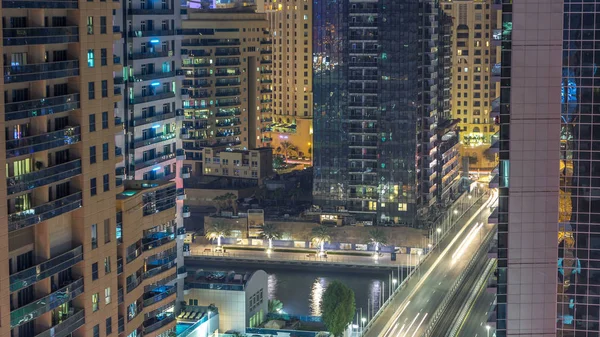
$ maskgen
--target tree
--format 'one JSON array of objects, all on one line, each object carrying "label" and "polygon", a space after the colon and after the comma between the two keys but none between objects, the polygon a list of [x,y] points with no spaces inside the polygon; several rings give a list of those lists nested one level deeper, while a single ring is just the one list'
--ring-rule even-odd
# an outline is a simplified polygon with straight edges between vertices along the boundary
[{"label": "tree", "polygon": [[284,160],[283,158],[278,156],[278,157],[273,158],[272,164],[273,162],[273,168],[276,169],[282,168],[284,164]]},{"label": "tree", "polygon": [[225,202],[233,211],[234,215],[238,214],[237,213],[237,207],[238,207],[237,203],[238,197],[234,194],[229,192],[229,193],[224,194],[222,197]]},{"label": "tree", "polygon": [[375,244],[375,251],[379,253],[379,246],[381,245],[385,245],[387,242],[387,237],[385,233],[385,232],[378,228],[374,228],[369,231],[369,239],[371,243]]},{"label": "tree", "polygon": [[217,246],[220,247],[221,245],[221,238],[224,237],[229,236],[231,232],[230,226],[220,222],[218,222],[211,224],[211,225],[207,231],[206,230],[205,237],[208,239],[217,239]]},{"label": "tree", "polygon": [[283,303],[280,301],[276,299],[274,299],[268,301],[268,312],[271,313],[282,313],[283,311]]},{"label": "tree", "polygon": [[262,229],[261,237],[269,240],[269,249],[273,248],[272,247],[272,240],[275,239],[279,239],[281,236],[281,234],[273,224],[263,224]]},{"label": "tree", "polygon": [[212,200],[215,205],[215,206],[217,209],[217,214],[220,214],[222,208],[224,208],[225,204],[224,194],[213,198]]},{"label": "tree", "polygon": [[323,295],[321,304],[322,312],[322,319],[329,332],[334,336],[341,336],[346,328],[351,322],[355,314],[355,295],[352,289],[348,287],[340,281],[334,281],[328,285]]},{"label": "tree", "polygon": [[316,244],[320,246],[320,249],[321,253],[324,252],[324,243],[326,242],[330,242],[331,238],[329,228],[326,227],[321,225],[313,228],[311,233],[312,237],[312,241]]},{"label": "tree", "polygon": [[285,142],[281,142],[280,146],[283,153],[285,160],[287,160],[290,153],[297,151],[297,147],[292,143],[288,141],[283,141]]},{"label": "tree", "polygon": [[255,190],[254,197],[258,200],[259,204],[263,204],[261,203],[266,199],[267,193],[267,191],[265,187],[264,186]]}]

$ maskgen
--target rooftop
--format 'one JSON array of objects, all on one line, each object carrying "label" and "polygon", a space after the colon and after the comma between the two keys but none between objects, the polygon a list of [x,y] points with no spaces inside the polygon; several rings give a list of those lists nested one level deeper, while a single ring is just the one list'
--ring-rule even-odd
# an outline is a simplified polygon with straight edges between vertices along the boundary
[{"label": "rooftop", "polygon": [[127,199],[136,195],[140,192],[169,185],[174,184],[173,182],[169,181],[164,181],[154,180],[148,181],[140,180],[142,181],[124,180],[125,187],[122,193],[117,194],[117,200],[122,200]]}]

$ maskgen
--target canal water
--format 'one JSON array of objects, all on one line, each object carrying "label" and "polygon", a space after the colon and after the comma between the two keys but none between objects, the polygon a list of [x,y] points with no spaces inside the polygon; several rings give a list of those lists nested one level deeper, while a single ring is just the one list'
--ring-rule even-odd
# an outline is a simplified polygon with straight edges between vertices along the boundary
[{"label": "canal water", "polygon": [[[357,311],[362,308],[365,317],[369,308],[377,310],[381,304],[380,296],[384,286],[386,299],[389,291],[388,272],[375,271],[371,273],[327,272],[317,269],[311,271],[301,270],[292,270],[261,268],[268,273],[268,287],[269,299],[276,299],[282,301],[285,314],[298,315],[321,316],[320,302],[327,285],[334,280],[340,280],[354,291]],[[230,269],[239,272],[251,271],[254,269],[237,267]],[[225,269],[203,268],[207,270],[217,270],[221,271]]]}]

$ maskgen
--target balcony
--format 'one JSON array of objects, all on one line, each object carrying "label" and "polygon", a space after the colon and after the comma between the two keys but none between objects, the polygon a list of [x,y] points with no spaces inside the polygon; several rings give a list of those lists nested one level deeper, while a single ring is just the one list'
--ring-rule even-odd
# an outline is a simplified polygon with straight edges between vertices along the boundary
[{"label": "balcony", "polygon": [[186,179],[191,177],[191,170],[190,168],[186,166],[187,167],[183,167],[181,171],[181,177],[182,179]]},{"label": "balcony", "polygon": [[82,192],[77,192],[66,197],[44,203],[40,205],[21,212],[13,213],[8,215],[8,230],[9,232],[25,228],[66,213],[81,207],[82,205]]},{"label": "balcony", "polygon": [[80,141],[80,129],[79,125],[74,127],[68,127],[65,129],[44,134],[33,136],[10,140],[6,142],[6,154],[7,158],[31,154],[38,152],[52,149],[77,143]]},{"label": "balcony", "polygon": [[144,322],[144,329],[143,331],[144,335],[147,334],[151,333],[175,321],[175,315],[171,313],[170,314],[166,315],[161,319],[160,320],[155,317]]},{"label": "balcony", "polygon": [[129,31],[128,36],[132,38],[135,37],[143,37],[164,36],[169,36],[176,35],[176,30],[137,30],[133,31]]},{"label": "balcony", "polygon": [[160,100],[173,98],[175,97],[175,93],[170,91],[168,92],[158,93],[153,95],[141,96],[136,97],[132,99],[130,99],[130,104],[133,104],[131,105],[146,103]]},{"label": "balcony", "polygon": [[138,9],[129,9],[128,11],[128,15],[171,15],[175,14],[173,9],[153,8],[146,8],[142,9],[140,8]]},{"label": "balcony", "polygon": [[190,211],[189,206],[185,205],[182,208],[182,217],[185,218],[189,218],[191,216],[191,212]]},{"label": "balcony", "polygon": [[74,177],[81,174],[81,158],[73,161],[46,168],[33,172],[17,176],[7,178],[7,189],[9,195],[33,189],[38,187],[43,186]]},{"label": "balcony", "polygon": [[175,112],[167,112],[169,113],[164,113],[149,117],[147,117],[137,118],[131,121],[131,126],[139,126],[155,122],[157,122],[172,118],[175,118],[176,114]]},{"label": "balcony", "polygon": [[165,161],[175,158],[175,153],[173,152],[174,153],[162,154],[158,154],[156,158],[150,159],[149,160],[136,162],[135,167],[136,170],[141,169],[158,164]]},{"label": "balcony", "polygon": [[72,0],[51,0],[47,1],[31,0],[2,0],[2,7],[5,9],[13,8],[28,9],[78,9],[78,1]]},{"label": "balcony", "polygon": [[183,267],[179,267],[177,271],[177,278],[180,279],[185,279],[188,275],[187,270],[185,266],[181,266]]},{"label": "balcony", "polygon": [[67,27],[36,27],[14,28],[9,28],[3,29],[3,40],[4,46],[29,45],[59,44],[62,43],[75,43],[79,42],[79,27],[75,26],[71,26]]},{"label": "balcony", "polygon": [[181,227],[177,229],[177,239],[184,240],[186,236],[186,231],[185,227]]},{"label": "balcony", "polygon": [[154,290],[144,294],[144,298],[143,302],[145,308],[163,300],[176,293],[176,287],[172,286],[160,286]]},{"label": "balcony", "polygon": [[154,268],[150,269],[147,270],[144,274],[144,279],[147,279],[153,277],[170,269],[174,267],[176,267],[176,262],[174,261],[176,256],[175,254],[171,261]]},{"label": "balcony", "polygon": [[35,283],[72,267],[83,259],[83,246],[78,246],[78,247],[56,257],[50,259],[37,265],[19,272],[10,275],[10,291],[14,292],[29,286]]},{"label": "balcony", "polygon": [[168,57],[173,56],[173,52],[171,51],[156,51],[154,52],[144,52],[132,53],[128,54],[128,57],[133,60],[156,58]]},{"label": "balcony", "polygon": [[217,97],[236,96],[240,95],[242,91],[238,90],[217,90],[216,94],[214,95]]},{"label": "balcony", "polygon": [[170,133],[168,134],[161,134],[155,137],[143,140],[144,139],[136,140],[135,140],[133,145],[135,149],[154,144],[162,142],[168,140],[173,139],[176,137],[176,133]]},{"label": "balcony", "polygon": [[45,313],[59,306],[72,300],[83,293],[83,278],[81,278],[68,285],[36,301],[26,305],[18,309],[11,311],[10,316],[10,323],[12,329],[33,320]]},{"label": "balcony", "polygon": [[182,149],[177,149],[176,152],[176,156],[177,158],[175,159],[180,160],[184,160],[185,158],[185,151]]},{"label": "balcony", "polygon": [[177,72],[175,71],[171,71],[169,72],[158,72],[147,74],[140,74],[136,75],[131,79],[130,80],[134,82],[145,81],[173,77],[177,76]]},{"label": "balcony", "polygon": [[70,336],[74,332],[85,324],[85,311],[82,309],[75,309],[76,311],[72,314],[66,315],[62,315],[60,321],[55,323],[51,328],[41,333],[34,336],[36,337],[65,337]]},{"label": "balcony", "polygon": [[73,61],[68,61],[45,63],[14,66],[4,66],[4,79],[5,83],[14,83],[54,79],[77,76],[79,75],[79,60],[71,60]]},{"label": "balcony", "polygon": [[9,121],[59,113],[71,111],[80,108],[80,101],[79,94],[70,94],[68,95],[45,98],[41,98],[18,102],[7,103],[5,106],[5,121]]},{"label": "balcony", "polygon": [[175,234],[167,232],[157,232],[159,233],[154,233],[148,237],[142,239],[142,247],[143,251],[148,251],[166,244],[175,240]]}]

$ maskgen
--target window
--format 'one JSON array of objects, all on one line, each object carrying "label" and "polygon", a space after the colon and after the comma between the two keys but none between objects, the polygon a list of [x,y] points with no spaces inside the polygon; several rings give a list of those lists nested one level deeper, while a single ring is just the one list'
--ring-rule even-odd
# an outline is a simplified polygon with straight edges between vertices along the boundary
[{"label": "window", "polygon": [[107,64],[107,50],[106,48],[102,48],[101,51],[101,66],[106,66]]},{"label": "window", "polygon": [[92,224],[91,229],[91,241],[92,249],[96,249],[98,247],[97,234],[97,224]]},{"label": "window", "polygon": [[95,132],[96,128],[95,123],[95,114],[90,114],[89,117],[89,131],[91,132]]},{"label": "window", "polygon": [[98,264],[97,262],[92,264],[92,280],[97,280],[99,276],[98,273]]},{"label": "window", "polygon": [[110,335],[112,332],[112,317],[108,317],[107,319],[106,317],[106,335]]},{"label": "window", "polygon": [[93,196],[97,195],[96,178],[92,178],[90,181],[90,190],[91,196]]},{"label": "window", "polygon": [[95,83],[93,82],[89,82],[88,85],[88,99],[91,99],[89,100],[95,99]]},{"label": "window", "polygon": [[109,186],[110,188],[109,181],[109,174],[105,174],[103,177],[103,188],[104,192],[109,191]]},{"label": "window", "polygon": [[109,274],[111,271],[111,265],[110,256],[106,257],[105,256],[104,262],[105,270],[105,274]]},{"label": "window", "polygon": [[93,327],[93,337],[100,337],[99,334],[100,334],[99,330],[99,326],[98,324]]},{"label": "window", "polygon": [[111,241],[111,237],[110,232],[111,234],[110,227],[110,219],[106,219],[104,222],[104,235],[105,243],[109,243]]},{"label": "window", "polygon": [[93,68],[94,66],[94,50],[92,49],[88,49],[87,58],[88,67]]},{"label": "window", "polygon": [[110,304],[111,300],[111,288],[109,287],[107,288],[105,288],[105,304]]},{"label": "window", "polygon": [[107,80],[103,80],[102,79],[101,84],[102,97],[108,97],[108,84]]},{"label": "window", "polygon": [[109,159],[109,147],[108,143],[104,143],[102,146],[103,154],[103,161],[105,161]]},{"label": "window", "polygon": [[99,309],[99,294],[97,293],[93,294],[92,295],[92,308],[93,312],[98,311]]},{"label": "window", "polygon": [[104,129],[108,129],[108,112],[102,112],[102,128]]},{"label": "window", "polygon": [[88,16],[87,19],[87,33],[88,35],[92,35],[94,34],[93,23],[93,18],[92,16]]},{"label": "window", "polygon": [[91,146],[90,149],[90,164],[95,164],[96,162],[96,148],[95,146]]},{"label": "window", "polygon": [[101,34],[105,34],[107,33],[106,22],[107,24],[106,16],[101,16],[100,19],[100,32]]}]

